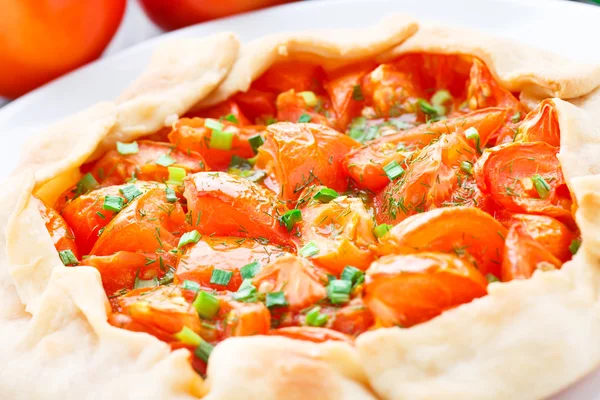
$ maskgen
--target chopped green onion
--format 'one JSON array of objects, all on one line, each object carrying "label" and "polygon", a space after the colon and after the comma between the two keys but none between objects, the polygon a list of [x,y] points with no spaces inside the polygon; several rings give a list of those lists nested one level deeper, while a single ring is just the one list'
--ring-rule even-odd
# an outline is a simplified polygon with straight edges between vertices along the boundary
[{"label": "chopped green onion", "polygon": [[223,270],[219,269],[213,269],[210,280],[211,285],[212,284],[226,286],[227,286],[230,281],[232,277],[233,273],[232,271]]},{"label": "chopped green onion", "polygon": [[299,117],[298,122],[299,123],[306,123],[310,122],[312,118],[311,117],[309,114],[304,113]]},{"label": "chopped green onion", "polygon": [[485,276],[489,284],[490,283],[495,282],[499,282],[500,280],[494,275],[490,273],[489,273]]},{"label": "chopped green onion", "polygon": [[522,112],[518,111],[511,117],[511,121],[514,123],[516,123],[520,121],[521,117],[521,113]]},{"label": "chopped green onion", "polygon": [[83,176],[76,185],[76,196],[78,196],[87,193],[92,190],[98,186],[98,183],[92,174],[88,172],[88,173]]},{"label": "chopped green onion", "polygon": [[277,123],[277,120],[275,118],[271,117],[270,117],[265,120],[265,125],[269,126],[270,125]]},{"label": "chopped green onion", "polygon": [[317,245],[314,241],[310,241],[299,250],[298,254],[302,257],[308,258],[317,255],[320,251],[318,246]]},{"label": "chopped green onion", "polygon": [[327,287],[327,295],[332,304],[343,304],[349,301],[350,297],[350,293],[352,289],[352,282],[345,280],[336,280],[330,281]]},{"label": "chopped green onion", "polygon": [[294,227],[296,223],[302,221],[302,215],[300,210],[298,209],[294,209],[288,211],[280,217],[280,224],[285,226],[287,228],[288,232],[291,232]]},{"label": "chopped green onion", "polygon": [[303,99],[307,106],[312,107],[316,106],[318,102],[318,100],[314,92],[310,91],[303,91],[298,93]]},{"label": "chopped green onion", "polygon": [[240,286],[237,292],[233,293],[233,298],[238,301],[247,302],[253,302],[257,301],[256,295],[257,289],[252,283],[250,279],[245,279]]},{"label": "chopped green onion", "polygon": [[119,189],[120,193],[124,195],[129,202],[141,195],[142,193],[135,185],[131,184],[129,185]]},{"label": "chopped green onion", "polygon": [[452,100],[452,96],[450,92],[447,90],[443,89],[435,92],[433,96],[431,98],[431,103],[434,105],[442,105]]},{"label": "chopped green onion", "polygon": [[169,155],[167,154],[163,154],[154,162],[158,165],[160,165],[166,167],[171,166],[169,165],[175,164],[176,161]]},{"label": "chopped green onion", "polygon": [[182,235],[178,244],[178,248],[180,248],[184,246],[192,243],[196,243],[200,240],[201,236],[197,231],[193,230]]},{"label": "chopped green onion", "polygon": [[575,240],[574,238],[570,244],[569,249],[572,255],[575,255],[579,249],[581,245],[581,239],[577,238]]},{"label": "chopped green onion", "polygon": [[233,132],[226,132],[218,130],[213,130],[211,136],[209,143],[209,147],[212,149],[227,150],[231,150],[233,139]]},{"label": "chopped green onion", "polygon": [[166,193],[166,198],[169,203],[174,203],[177,201],[177,197],[175,191],[171,188],[168,187],[165,189]]},{"label": "chopped green onion", "polygon": [[240,273],[243,279],[248,279],[252,278],[260,272],[261,268],[261,267],[260,263],[256,260],[244,266],[240,269]]},{"label": "chopped green onion", "polygon": [[169,175],[168,178],[167,183],[179,185],[181,185],[186,175],[186,171],[184,168],[178,167],[168,167],[168,171]]},{"label": "chopped green onion", "polygon": [[106,210],[114,212],[118,212],[122,210],[124,206],[124,200],[122,197],[116,196],[105,196],[102,208]]},{"label": "chopped green onion", "polygon": [[[172,283],[174,279],[174,274],[175,272],[173,268],[169,268],[169,269],[162,278],[159,279],[159,285],[164,285]],[[162,263],[162,258],[161,261]]]},{"label": "chopped green onion", "polygon": [[117,141],[116,145],[118,153],[124,155],[136,154],[139,150],[138,143],[134,141],[135,142],[129,143],[124,143]]},{"label": "chopped green onion", "polygon": [[142,279],[139,279],[138,275],[139,273],[139,269],[137,274],[136,272],[136,276],[134,282],[134,289],[146,288],[150,288],[154,287],[159,286],[159,283],[157,278],[155,277],[151,279],[146,280]]},{"label": "chopped green onion", "polygon": [[467,174],[472,175],[473,173],[473,165],[471,162],[467,161],[462,161],[460,165],[460,169]]},{"label": "chopped green onion", "polygon": [[211,319],[216,315],[219,310],[220,306],[220,302],[218,298],[211,294],[205,291],[201,291],[197,293],[197,294],[192,304],[200,316],[207,319]]},{"label": "chopped green onion", "polygon": [[306,321],[307,325],[311,326],[320,327],[324,326],[326,324],[328,320],[328,316],[326,314],[322,314],[320,313],[321,307],[317,306],[312,309],[306,314]]},{"label": "chopped green onion", "polygon": [[536,190],[538,194],[541,199],[546,199],[549,195],[551,188],[544,178],[538,174],[536,174],[531,177],[531,179]]},{"label": "chopped green onion", "polygon": [[238,124],[239,122],[238,118],[233,114],[231,114],[231,113],[224,117],[224,119],[235,124]]},{"label": "chopped green onion", "polygon": [[206,363],[208,360],[214,348],[212,345],[204,340],[203,339],[199,346],[195,349],[194,354],[199,358]]},{"label": "chopped green onion", "polygon": [[383,167],[384,170],[389,179],[392,181],[403,175],[405,172],[403,168],[394,160]]},{"label": "chopped green onion", "polygon": [[202,343],[203,339],[196,333],[192,330],[186,326],[184,326],[183,329],[174,335],[178,340],[187,345],[194,346],[198,346]]},{"label": "chopped green onion", "polygon": [[385,234],[391,230],[393,226],[392,225],[383,223],[384,224],[377,225],[373,230],[374,235],[378,238],[382,238]]},{"label": "chopped green onion", "polygon": [[464,133],[466,138],[470,140],[474,140],[476,145],[476,149],[478,153],[481,153],[482,151],[480,147],[480,136],[478,130],[474,127],[468,127],[470,128],[466,129]]},{"label": "chopped green onion", "polygon": [[352,285],[358,282],[360,278],[364,276],[364,272],[359,269],[352,266],[346,266],[342,272],[341,276],[341,280],[350,281]]},{"label": "chopped green onion", "polygon": [[189,280],[184,280],[182,285],[182,289],[196,291],[194,292],[199,292],[201,287],[197,282]]},{"label": "chopped green onion", "polygon": [[78,261],[72,250],[67,249],[69,250],[63,250],[59,251],[59,256],[62,262],[65,266],[73,265],[77,265]]},{"label": "chopped green onion", "polygon": [[322,188],[312,197],[316,200],[322,203],[327,203],[332,200],[338,197],[339,195],[335,190],[328,188]]},{"label": "chopped green onion", "polygon": [[287,306],[288,304],[283,291],[278,291],[280,292],[267,293],[266,298],[266,305],[268,308],[275,307],[280,307]]},{"label": "chopped green onion", "polygon": [[436,118],[440,116],[445,114],[445,107],[438,105],[434,105],[430,104],[427,100],[421,98],[417,100],[417,104],[423,113],[432,118]]},{"label": "chopped green onion", "polygon": [[363,94],[361,86],[357,84],[353,86],[352,95],[352,99],[356,101],[362,101],[365,99]]},{"label": "chopped green onion", "polygon": [[248,139],[249,143],[255,154],[258,152],[258,148],[262,146],[264,144],[264,140],[262,136],[259,134],[257,134],[252,136]]},{"label": "chopped green onion", "polygon": [[97,211],[96,214],[103,219],[106,219],[106,216],[102,213],[99,211]]},{"label": "chopped green onion", "polygon": [[210,129],[214,131],[222,131],[224,127],[224,125],[220,122],[214,119],[210,118],[206,118],[204,123],[205,127]]}]

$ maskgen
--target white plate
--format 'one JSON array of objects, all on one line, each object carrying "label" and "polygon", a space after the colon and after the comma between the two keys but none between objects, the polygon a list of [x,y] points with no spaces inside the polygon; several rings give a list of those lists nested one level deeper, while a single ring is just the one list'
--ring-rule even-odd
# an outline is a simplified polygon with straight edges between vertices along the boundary
[{"label": "white plate", "polygon": [[[0,180],[7,176],[17,163],[19,149],[25,139],[50,123],[102,100],[112,100],[130,82],[140,74],[148,61],[152,50],[158,43],[168,38],[178,37],[201,36],[220,31],[235,31],[244,42],[274,32],[326,28],[369,26],[390,12],[406,12],[422,20],[437,20],[449,24],[467,27],[514,39],[559,53],[579,61],[600,62],[597,40],[600,35],[600,8],[564,1],[538,0],[329,0],[297,3],[198,25],[160,36],[79,69],[17,100],[0,110]],[[555,399],[600,399],[600,372],[596,372]]]}]

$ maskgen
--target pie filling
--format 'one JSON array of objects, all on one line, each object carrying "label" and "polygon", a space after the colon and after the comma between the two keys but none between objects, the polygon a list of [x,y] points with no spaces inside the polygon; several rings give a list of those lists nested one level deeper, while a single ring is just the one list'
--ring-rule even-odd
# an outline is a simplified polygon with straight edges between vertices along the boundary
[{"label": "pie filling", "polygon": [[191,112],[168,128],[132,143],[119,143],[96,161],[81,166],[81,180],[54,203],[38,205],[63,264],[74,267],[87,266],[97,269],[113,309],[108,322],[123,329],[148,333],[176,348],[189,348],[194,368],[203,375],[213,346],[230,336],[275,335],[317,342],[332,340],[351,341],[361,333],[381,327],[408,327],[426,321],[450,309],[486,295],[488,282],[528,279],[537,270],[556,270],[576,252],[581,240],[572,213],[573,203],[558,160],[560,132],[553,100],[545,100],[529,114],[513,93],[502,88],[479,59],[461,55],[407,54],[389,63],[363,62],[327,72],[315,64],[294,61],[277,63],[252,84],[251,88],[212,108]]}]

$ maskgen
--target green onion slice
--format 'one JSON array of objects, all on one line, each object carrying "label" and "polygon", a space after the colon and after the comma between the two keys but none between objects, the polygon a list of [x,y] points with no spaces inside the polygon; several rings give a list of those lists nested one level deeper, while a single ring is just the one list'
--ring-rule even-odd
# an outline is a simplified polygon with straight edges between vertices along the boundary
[{"label": "green onion slice", "polygon": [[473,173],[473,165],[471,162],[467,161],[462,161],[460,165],[460,169],[464,172],[469,175],[472,175]]},{"label": "green onion slice", "polygon": [[328,320],[328,316],[325,314],[320,313],[321,307],[317,306],[312,309],[306,314],[306,324],[310,326],[318,327],[322,327],[326,324]]},{"label": "green onion slice", "polygon": [[210,118],[206,118],[205,121],[205,127],[210,129],[214,131],[222,131],[224,127],[224,125],[220,122],[214,119]]},{"label": "green onion slice", "polygon": [[194,346],[199,346],[204,340],[196,333],[192,330],[186,326],[184,326],[183,329],[174,335],[178,340],[187,345]]},{"label": "green onion slice", "polygon": [[579,249],[581,245],[581,239],[579,238],[575,238],[577,239],[573,239],[569,246],[569,249],[572,255],[575,255]]},{"label": "green onion slice", "polygon": [[551,188],[550,186],[543,177],[538,174],[536,174],[531,177],[531,179],[536,190],[538,194],[541,199],[545,199],[549,196]]},{"label": "green onion slice", "polygon": [[184,168],[178,167],[168,167],[168,172],[169,174],[167,182],[168,183],[177,185],[181,185],[186,175],[186,171]]},{"label": "green onion slice", "polygon": [[252,283],[250,279],[245,279],[240,286],[237,292],[233,293],[233,298],[238,301],[247,302],[256,302],[257,300],[256,296],[257,290],[255,286]]},{"label": "green onion slice", "polygon": [[431,103],[434,105],[442,105],[452,100],[452,96],[450,92],[447,90],[443,89],[435,92],[433,96],[431,98]]},{"label": "green onion slice", "polygon": [[167,154],[163,154],[154,162],[158,165],[160,165],[166,167],[175,164],[176,161],[171,156]]},{"label": "green onion slice", "polygon": [[289,233],[290,232],[291,232],[294,227],[298,222],[302,221],[302,215],[300,210],[298,209],[294,209],[288,211],[279,218],[280,222],[280,224],[285,226]]},{"label": "green onion slice", "polygon": [[220,306],[220,302],[218,298],[211,294],[205,291],[201,291],[197,293],[197,294],[192,304],[200,316],[207,319],[212,319],[216,315],[219,310]]},{"label": "green onion slice", "polygon": [[240,273],[242,277],[244,280],[252,278],[257,275],[260,271],[261,267],[260,263],[256,260],[244,266],[240,269]]},{"label": "green onion slice", "polygon": [[68,249],[67,250],[63,250],[59,251],[59,256],[62,262],[65,266],[74,265],[78,265],[78,261],[72,250]]},{"label": "green onion slice", "polygon": [[134,141],[135,142],[129,143],[124,143],[117,141],[116,145],[118,153],[122,155],[127,155],[134,154],[138,153],[139,149],[138,143]]},{"label": "green onion slice", "polygon": [[199,358],[206,363],[208,360],[214,348],[211,344],[203,340],[202,341],[199,346],[198,346],[194,352],[195,355]]},{"label": "green onion slice", "polygon": [[314,92],[310,91],[303,91],[298,93],[303,99],[307,106],[312,107],[316,106],[318,104],[318,100]]},{"label": "green onion slice", "polygon": [[469,127],[464,133],[467,139],[475,141],[476,147],[477,152],[480,153],[482,152],[480,145],[480,136],[478,130],[474,127]]},{"label": "green onion slice", "polygon": [[283,291],[278,291],[280,292],[267,293],[266,298],[266,305],[268,308],[275,307],[283,307],[288,305],[288,303],[285,297],[285,295]]},{"label": "green onion slice", "polygon": [[322,203],[327,203],[332,200],[340,196],[339,195],[335,190],[328,188],[322,188],[312,197],[316,200]]},{"label": "green onion slice", "polygon": [[308,258],[314,256],[318,254],[320,250],[316,243],[314,241],[310,241],[299,250],[298,254],[303,257]]},{"label": "green onion slice", "polygon": [[141,195],[142,195],[142,191],[139,190],[135,185],[131,184],[130,185],[123,187],[119,189],[120,193],[130,202],[134,199]]},{"label": "green onion slice", "polygon": [[374,235],[378,238],[379,238],[383,237],[386,233],[390,231],[393,226],[392,225],[383,223],[384,224],[377,225],[373,230]]},{"label": "green onion slice", "polygon": [[404,169],[394,160],[383,167],[384,170],[389,179],[393,181],[394,180],[401,176],[405,173]]},{"label": "green onion slice", "polygon": [[298,122],[299,123],[306,123],[310,122],[312,118],[311,117],[309,114],[304,113],[299,117]]},{"label": "green onion slice", "polygon": [[328,297],[332,304],[343,304],[348,302],[350,298],[350,293],[352,289],[352,282],[345,280],[336,280],[329,281],[329,283],[326,289]]},{"label": "green onion slice", "polygon": [[105,196],[104,199],[103,205],[103,209],[117,213],[123,209],[124,205],[124,200],[122,197],[116,196]]},{"label": "green onion slice", "polygon": [[212,149],[227,150],[231,150],[233,139],[233,132],[226,132],[218,130],[213,130],[211,136],[209,143],[209,147]]},{"label": "green onion slice", "polygon": [[210,280],[211,285],[212,284],[226,286],[227,286],[230,281],[232,277],[233,273],[232,271],[223,270],[219,269],[213,269]]},{"label": "green onion slice", "polygon": [[201,287],[197,282],[189,280],[184,280],[182,284],[182,289],[189,290],[197,292],[199,292]]},{"label": "green onion slice", "polygon": [[197,231],[193,230],[182,235],[178,244],[178,248],[180,248],[184,246],[192,243],[196,243],[201,239],[201,235]]},{"label": "green onion slice", "polygon": [[177,197],[175,191],[171,188],[167,187],[165,190],[166,194],[166,198],[169,203],[174,203],[177,201]]},{"label": "green onion slice", "polygon": [[87,193],[92,190],[98,186],[98,182],[97,181],[92,174],[88,172],[88,173],[83,176],[76,185],[76,191],[75,195],[78,196]]},{"label": "green onion slice", "polygon": [[362,276],[364,279],[364,272],[357,268],[352,266],[346,266],[342,272],[341,276],[341,280],[348,281],[353,285],[360,281]]},{"label": "green onion slice", "polygon": [[253,150],[256,155],[258,152],[258,148],[262,146],[264,144],[264,140],[262,136],[259,134],[257,134],[252,136],[248,139],[249,143]]},{"label": "green onion slice", "polygon": [[229,114],[223,118],[223,119],[233,123],[236,124],[240,123],[239,122],[238,118],[233,114],[229,113],[231,114]]},{"label": "green onion slice", "polygon": [[363,94],[361,86],[357,84],[353,86],[352,95],[352,99],[356,101],[362,101],[365,99]]}]

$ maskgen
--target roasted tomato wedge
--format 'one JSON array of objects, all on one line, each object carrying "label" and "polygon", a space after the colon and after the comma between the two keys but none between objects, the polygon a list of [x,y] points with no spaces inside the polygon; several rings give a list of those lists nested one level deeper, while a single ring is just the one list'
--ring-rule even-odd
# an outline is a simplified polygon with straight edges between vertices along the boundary
[{"label": "roasted tomato wedge", "polygon": [[374,257],[369,247],[377,242],[373,233],[374,224],[361,199],[342,196],[325,203],[313,199],[307,202],[305,206],[301,208],[303,220],[301,234],[303,245],[313,241],[320,251],[310,259],[315,263],[337,277],[347,265],[352,265],[362,270],[366,270]]},{"label": "roasted tomato wedge", "polygon": [[330,328],[354,337],[366,331],[374,325],[374,318],[370,310],[365,305],[361,298],[355,298],[347,305],[335,311],[333,322]]},{"label": "roasted tomato wedge", "polygon": [[450,201],[453,193],[459,188],[461,181],[467,178],[461,168],[463,164],[471,167],[476,159],[476,151],[463,139],[458,135],[443,135],[437,142],[433,143],[414,155],[407,163],[408,167],[404,174],[396,177],[386,188],[375,197],[374,202],[377,212],[376,216],[379,223],[397,223],[411,215],[445,205]]},{"label": "roasted tomato wedge", "polygon": [[205,170],[205,162],[200,154],[193,152],[185,152],[173,149],[173,144],[149,141],[137,141],[138,150],[132,154],[120,154],[117,149],[109,151],[99,160],[94,164],[91,172],[97,180],[105,185],[112,184],[121,184],[134,178],[142,180],[162,182],[168,180],[168,166],[184,168],[189,173]]},{"label": "roasted tomato wedge", "polygon": [[267,243],[271,241],[277,244],[291,244],[290,236],[285,227],[280,225],[278,218],[288,210],[272,193],[252,182],[223,172],[202,172],[189,176],[185,181],[185,190],[184,195],[188,202],[189,220],[195,229],[199,232],[207,235],[230,236],[260,238]]},{"label": "roasted tomato wedge", "polygon": [[276,101],[277,113],[277,120],[282,121],[305,123],[310,122],[327,126],[336,127],[335,117],[331,111],[328,111],[331,107],[327,98],[323,96],[318,96],[312,92],[296,92],[292,90],[279,94]]},{"label": "roasted tomato wedge", "polygon": [[100,273],[105,291],[109,296],[123,290],[133,290],[136,280],[141,280],[145,281],[152,280],[157,284],[164,279],[172,280],[174,270],[177,265],[178,257],[174,254],[170,252],[146,253],[137,253],[126,251],[119,251],[114,254],[106,256],[89,256],[82,260],[81,265],[91,266],[97,269]]},{"label": "roasted tomato wedge", "polygon": [[267,92],[277,93],[278,94],[289,90],[293,90],[297,92],[308,91],[318,92],[322,90],[320,82],[322,82],[324,77],[324,71],[320,66],[312,63],[292,61],[286,61],[278,63],[271,67],[264,73],[252,84],[252,88]]},{"label": "roasted tomato wedge", "polygon": [[443,134],[452,134],[457,133],[461,135],[469,128],[474,128],[478,133],[481,147],[485,146],[487,140],[501,125],[507,113],[502,109],[496,108],[483,109],[466,115],[420,126],[393,134],[384,136],[359,149],[355,150],[346,157],[346,163],[350,176],[358,187],[377,192],[388,184],[389,180],[384,170],[385,166],[395,161],[400,165],[413,151],[421,149],[437,139]]},{"label": "roasted tomato wedge", "polygon": [[343,341],[349,343],[353,342],[351,337],[337,331],[325,328],[317,327],[285,327],[283,328],[275,329],[270,331],[268,335],[284,336],[292,339],[308,341],[319,343],[333,340],[334,341]]},{"label": "roasted tomato wedge", "polygon": [[[191,112],[185,115],[189,119],[198,116],[205,118],[210,118],[222,121],[224,120],[240,126],[251,125],[250,120],[244,115],[236,101],[232,100],[228,100],[209,108]],[[182,118],[178,122],[186,119],[186,118]]]},{"label": "roasted tomato wedge", "polygon": [[486,294],[487,280],[474,266],[467,261],[454,255],[438,253],[421,253],[410,255],[398,255],[386,256],[373,263],[367,273],[364,300],[376,319],[377,323],[385,327],[396,326],[408,327],[431,319],[446,310],[471,301]]},{"label": "roasted tomato wedge", "polygon": [[266,171],[265,186],[277,193],[285,200],[295,200],[300,196],[300,192],[309,186],[321,184],[337,191],[343,191],[347,189],[347,175],[343,164],[345,155],[354,148],[358,147],[358,143],[349,137],[334,130],[321,125],[308,124],[277,123],[267,127],[265,134],[265,143],[259,150],[256,167]]},{"label": "roasted tomato wedge", "polygon": [[546,99],[527,115],[518,128],[514,141],[533,142],[540,141],[556,147],[560,146],[560,131],[557,112],[552,99]]},{"label": "roasted tomato wedge", "polygon": [[260,292],[283,292],[289,305],[289,309],[293,311],[299,311],[326,297],[325,283],[327,282],[327,278],[326,274],[318,270],[306,259],[291,255],[286,255],[276,259],[276,260],[267,266],[257,275],[252,280],[253,284],[257,287]]},{"label": "roasted tomato wedge", "polygon": [[424,251],[443,252],[456,255],[466,259],[484,275],[490,273],[499,278],[505,238],[507,231],[505,227],[488,214],[476,208],[468,207],[446,207],[411,216],[395,227],[381,239],[379,250],[380,254],[408,254]]},{"label": "roasted tomato wedge", "polygon": [[558,149],[543,142],[535,142],[527,143],[520,142],[509,144],[505,144],[486,150],[481,158],[477,162],[474,169],[478,187],[482,192],[490,194],[492,198],[507,210],[512,212],[548,215],[568,224],[573,225],[571,210],[572,201],[562,173],[560,163],[557,157]]},{"label": "roasted tomato wedge", "polygon": [[275,93],[261,91],[256,89],[250,88],[247,92],[239,93],[234,97],[242,112],[252,121],[258,124],[266,124],[268,119],[274,117],[277,111],[276,108],[275,103],[277,96]]},{"label": "roasted tomato wedge", "polygon": [[73,231],[68,225],[61,215],[52,208],[48,207],[40,200],[34,197],[30,200],[37,203],[40,214],[43,220],[57,251],[63,251],[70,250],[75,257],[79,259],[79,252]]},{"label": "roasted tomato wedge", "polygon": [[106,225],[90,253],[94,255],[109,255],[121,251],[152,253],[159,251],[167,251],[178,245],[180,235],[192,229],[185,221],[186,217],[181,205],[177,202],[172,203],[168,201],[165,189],[154,188],[149,190],[134,200],[115,216],[110,223]]},{"label": "roasted tomato wedge", "polygon": [[[194,118],[192,119],[184,118],[179,120],[173,125],[173,129],[169,135],[169,141],[182,152],[187,153],[200,154],[211,169],[221,170],[226,168],[234,155],[244,158],[253,158],[254,153],[248,139],[262,131],[262,127],[254,126],[240,127],[236,124],[225,120],[220,122],[213,119]],[[210,127],[222,128],[222,131],[215,130]],[[213,140],[213,135],[217,135],[217,139]],[[191,171],[196,172],[201,170]]]},{"label": "roasted tomato wedge", "polygon": [[271,316],[266,306],[262,303],[257,302],[253,303],[246,303],[229,300],[223,308],[228,311],[225,315],[223,327],[224,327],[223,338],[235,336],[247,336],[265,334],[269,332],[271,321]]},{"label": "roasted tomato wedge", "polygon": [[[227,289],[233,291],[237,291],[243,279],[240,273],[240,268],[257,261],[260,265],[267,265],[285,252],[282,247],[262,243],[258,240],[250,238],[228,237],[214,237],[205,237],[192,246],[187,247],[179,263],[175,277],[176,281],[192,280],[206,287],[212,287],[219,290]],[[226,286],[210,283],[214,269],[232,272],[229,282]]]}]

